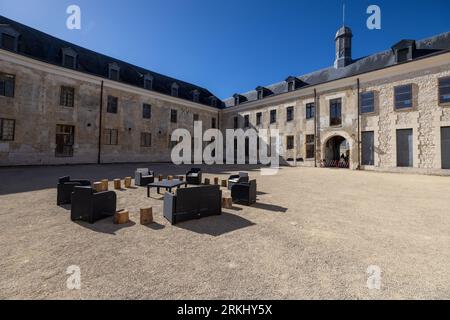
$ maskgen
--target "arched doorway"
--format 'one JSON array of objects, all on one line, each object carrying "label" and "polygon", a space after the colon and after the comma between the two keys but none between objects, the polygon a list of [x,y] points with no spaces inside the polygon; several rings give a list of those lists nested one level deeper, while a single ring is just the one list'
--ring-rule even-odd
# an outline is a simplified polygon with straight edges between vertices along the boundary
[{"label": "arched doorway", "polygon": [[349,168],[350,152],[350,146],[348,140],[343,137],[339,135],[336,135],[327,140],[325,147],[324,158],[324,162],[325,167],[344,168]]}]

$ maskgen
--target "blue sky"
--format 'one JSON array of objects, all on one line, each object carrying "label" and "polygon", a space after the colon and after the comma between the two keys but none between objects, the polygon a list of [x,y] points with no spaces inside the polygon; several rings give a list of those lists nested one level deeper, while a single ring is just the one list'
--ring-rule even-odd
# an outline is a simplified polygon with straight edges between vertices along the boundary
[{"label": "blue sky", "polygon": [[[342,24],[342,1],[332,0],[315,1],[285,0],[171,0],[129,1],[105,0],[0,0],[0,14],[55,36],[88,48],[167,75],[205,87],[223,99],[237,92],[243,92],[254,89],[257,85],[266,85],[284,80],[289,75],[300,75],[332,65],[334,58],[334,34]],[[403,38],[419,39],[450,30],[450,0],[409,1],[405,0],[387,1],[346,0],[346,24],[353,29],[353,58],[360,57],[384,50]],[[67,30],[66,25],[66,8],[72,4],[80,5],[82,14],[82,30]],[[366,26],[366,9],[371,3],[381,7],[382,30],[368,30]]]}]

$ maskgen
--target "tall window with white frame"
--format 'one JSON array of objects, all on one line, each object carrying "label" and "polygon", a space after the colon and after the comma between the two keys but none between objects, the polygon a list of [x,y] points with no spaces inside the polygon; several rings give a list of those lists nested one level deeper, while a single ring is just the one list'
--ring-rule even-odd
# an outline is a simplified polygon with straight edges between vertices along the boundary
[{"label": "tall window with white frame", "polygon": [[337,98],[339,99],[334,99],[330,100],[330,126],[340,126],[342,123],[342,115],[341,110],[342,106],[342,102],[341,98]]},{"label": "tall window with white frame", "polygon": [[66,107],[74,107],[74,101],[75,89],[72,87],[65,86],[61,86],[60,95],[60,105]]},{"label": "tall window with white frame", "polygon": [[74,146],[75,131],[75,127],[71,125],[56,125],[56,140],[55,157],[72,157],[74,150],[73,146]]},{"label": "tall window with white frame", "polygon": [[360,94],[360,113],[362,114],[373,113],[375,110],[375,96],[373,91],[367,91],[369,92],[364,92]]},{"label": "tall window with white frame", "polygon": [[15,131],[15,121],[14,119],[10,119],[0,118],[0,141],[14,141]]},{"label": "tall window with white frame", "polygon": [[306,120],[309,120],[314,118],[315,116],[315,104],[313,103],[307,103],[306,106]]},{"label": "tall window with white frame", "polygon": [[0,73],[0,96],[9,97],[14,97],[15,85],[15,76],[13,75],[8,74],[4,73]]},{"label": "tall window with white frame", "polygon": [[315,136],[313,135],[306,135],[305,143],[306,151],[306,159],[311,159],[315,157],[315,141],[314,143]]},{"label": "tall window with white frame", "polygon": [[394,90],[394,98],[395,108],[396,110],[412,108],[413,106],[413,88],[412,84],[406,84],[408,85],[403,85],[395,87]]}]

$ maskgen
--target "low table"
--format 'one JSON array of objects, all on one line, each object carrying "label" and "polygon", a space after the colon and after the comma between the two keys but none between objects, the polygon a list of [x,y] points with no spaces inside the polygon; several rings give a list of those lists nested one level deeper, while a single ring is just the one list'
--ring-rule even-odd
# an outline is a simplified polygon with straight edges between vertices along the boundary
[{"label": "low table", "polygon": [[162,188],[166,189],[166,191],[172,192],[173,187],[174,188],[180,188],[183,184],[186,188],[188,184],[186,181],[181,181],[177,179],[171,180],[163,179],[165,180],[160,181],[156,181],[147,185],[147,197],[150,197],[150,189],[153,188],[157,188],[157,193],[160,194],[160,189]]}]

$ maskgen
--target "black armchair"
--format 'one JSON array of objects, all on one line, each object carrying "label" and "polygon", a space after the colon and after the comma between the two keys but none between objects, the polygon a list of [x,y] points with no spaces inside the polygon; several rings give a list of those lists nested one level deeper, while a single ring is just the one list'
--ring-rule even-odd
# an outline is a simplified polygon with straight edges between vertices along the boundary
[{"label": "black armchair", "polygon": [[256,180],[252,180],[248,182],[242,182],[233,184],[231,191],[232,201],[234,202],[238,202],[242,203],[246,205],[251,205],[255,203],[256,201],[256,191],[257,187]]},{"label": "black armchair", "polygon": [[246,182],[250,181],[249,180],[249,178],[248,173],[244,172],[239,172],[239,174],[235,175],[231,175],[228,179],[228,189],[231,190],[233,185],[237,183]]},{"label": "black armchair", "polygon": [[153,171],[149,171],[149,169],[143,168],[141,169],[137,169],[135,173],[135,185],[140,186],[146,186],[149,184],[154,182],[154,173]]},{"label": "black armchair", "polygon": [[186,182],[189,184],[196,185],[200,185],[202,181],[202,173],[200,168],[193,168],[187,172],[186,175]]},{"label": "black armchair", "polygon": [[88,180],[71,180],[69,176],[67,176],[59,178],[57,188],[57,205],[66,204],[70,204],[71,202],[71,195],[73,191],[76,186],[90,186],[91,182]]},{"label": "black armchair", "polygon": [[71,218],[72,221],[81,220],[91,223],[107,217],[115,215],[117,200],[116,193],[113,191],[96,192],[92,187],[75,187],[72,195]]}]

